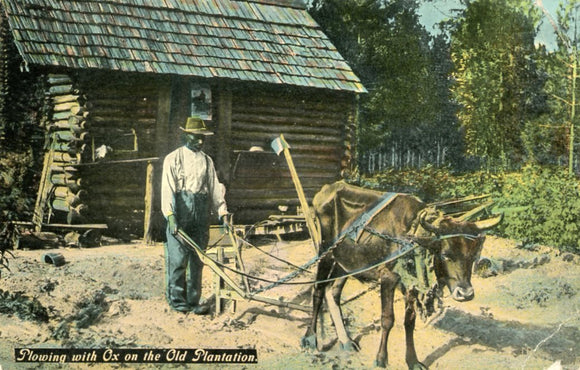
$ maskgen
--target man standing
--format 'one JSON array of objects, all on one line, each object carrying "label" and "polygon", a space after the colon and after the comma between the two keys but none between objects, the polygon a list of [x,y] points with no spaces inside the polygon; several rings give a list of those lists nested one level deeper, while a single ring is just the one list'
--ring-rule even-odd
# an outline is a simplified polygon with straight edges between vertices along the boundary
[{"label": "man standing", "polygon": [[225,201],[225,188],[218,180],[212,159],[201,150],[205,136],[214,134],[206,128],[202,119],[198,117],[189,117],[184,128],[180,127],[184,135],[185,145],[172,152],[164,158],[161,195],[161,204],[162,212],[167,221],[167,242],[165,247],[167,298],[171,308],[181,312],[193,312],[197,314],[207,314],[210,308],[205,305],[200,305],[202,272],[203,265],[196,253],[181,245],[175,236],[179,228],[189,235],[203,250],[207,247],[209,236],[209,217],[211,209],[216,210],[221,222],[227,222],[227,207]]}]

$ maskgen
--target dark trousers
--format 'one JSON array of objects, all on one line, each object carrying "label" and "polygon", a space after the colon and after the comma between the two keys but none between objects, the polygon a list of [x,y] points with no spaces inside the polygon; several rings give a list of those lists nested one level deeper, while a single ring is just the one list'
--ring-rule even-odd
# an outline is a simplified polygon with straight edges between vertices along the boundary
[{"label": "dark trousers", "polygon": [[[167,242],[165,246],[167,299],[170,305],[175,308],[198,305],[201,295],[201,288],[203,264],[196,253],[181,244],[167,227]],[[203,249],[207,247],[209,236],[209,225],[208,221],[209,215],[208,198],[206,194],[196,194],[188,192],[180,192],[175,195],[175,204],[174,211],[178,226],[187,234]]]}]

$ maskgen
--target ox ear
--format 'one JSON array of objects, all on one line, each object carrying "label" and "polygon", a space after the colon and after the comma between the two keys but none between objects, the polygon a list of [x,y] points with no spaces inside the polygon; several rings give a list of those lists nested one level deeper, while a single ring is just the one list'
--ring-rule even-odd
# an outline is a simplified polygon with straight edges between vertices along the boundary
[{"label": "ox ear", "polygon": [[478,230],[483,231],[490,229],[498,225],[502,220],[504,215],[502,213],[498,215],[487,219],[474,222],[474,223],[478,229]]}]

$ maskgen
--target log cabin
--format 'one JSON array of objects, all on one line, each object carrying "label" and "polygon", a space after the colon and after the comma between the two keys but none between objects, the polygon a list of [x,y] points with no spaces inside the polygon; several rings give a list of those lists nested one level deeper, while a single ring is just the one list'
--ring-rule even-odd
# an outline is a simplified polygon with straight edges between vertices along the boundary
[{"label": "log cabin", "polygon": [[226,185],[228,205],[237,223],[250,224],[282,211],[298,213],[300,205],[285,161],[270,149],[270,142],[282,133],[290,145],[293,159],[306,196],[309,201],[322,185],[338,180],[353,166],[358,95],[367,92],[359,79],[309,14],[303,0],[0,0],[3,50],[15,50],[24,74],[34,74],[42,78],[43,107],[38,120],[46,135],[44,161],[33,223],[39,228],[44,224],[106,224],[111,229],[123,229],[138,235],[151,235],[150,230],[163,223],[159,209],[160,169],[163,157],[181,144],[178,127],[191,115],[200,115],[215,134],[205,142],[205,151],[213,158],[221,181]]}]

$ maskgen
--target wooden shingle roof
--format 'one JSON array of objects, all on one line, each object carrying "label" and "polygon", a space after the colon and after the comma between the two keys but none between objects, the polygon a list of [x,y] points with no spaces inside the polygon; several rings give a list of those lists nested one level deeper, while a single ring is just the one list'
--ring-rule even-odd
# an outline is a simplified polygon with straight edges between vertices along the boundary
[{"label": "wooden shingle roof", "polygon": [[316,23],[297,0],[14,0],[0,0],[8,19],[17,47],[25,62],[34,65],[105,69],[133,72],[146,72],[251,81],[349,91],[358,93],[366,91],[360,81]]}]

